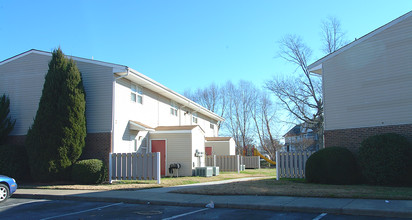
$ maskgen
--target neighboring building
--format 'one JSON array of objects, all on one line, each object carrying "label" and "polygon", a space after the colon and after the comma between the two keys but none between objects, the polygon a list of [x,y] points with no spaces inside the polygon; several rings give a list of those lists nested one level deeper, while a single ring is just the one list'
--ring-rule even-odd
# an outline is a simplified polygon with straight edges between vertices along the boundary
[{"label": "neighboring building", "polygon": [[322,58],[309,66],[311,72],[322,75],[323,87],[325,128],[324,135],[325,146],[343,146],[355,151],[363,140],[370,136],[383,133],[394,132],[405,136],[412,142],[412,11],[404,15],[358,39],[333,53]]},{"label": "neighboring building", "polygon": [[[194,151],[205,152],[204,137],[218,137],[218,122],[224,119],[196,103],[138,72],[126,66],[77,57],[67,56],[75,61],[82,75],[86,96],[87,135],[83,158],[98,158],[108,162],[110,152],[153,152],[152,146],[156,145],[156,151],[166,150],[164,165],[162,168],[167,168],[169,164],[178,162],[185,163],[178,175],[191,175],[191,170],[195,167],[204,165],[204,159],[194,157]],[[44,82],[44,78],[48,70],[48,64],[52,57],[52,53],[36,50],[31,50],[0,62],[0,94],[6,93],[10,99],[10,116],[17,120],[9,142],[22,144],[36,114]]]},{"label": "neighboring building", "polygon": [[229,137],[206,137],[205,140],[206,140],[205,147],[205,154],[208,155],[235,155],[236,153],[236,144],[233,138]]},{"label": "neighboring building", "polygon": [[313,130],[309,128],[303,123],[295,126],[284,135],[285,141],[284,147],[282,147],[282,151],[290,152],[291,151],[298,151],[303,150],[312,151],[316,151],[319,149],[318,142],[318,136]]}]

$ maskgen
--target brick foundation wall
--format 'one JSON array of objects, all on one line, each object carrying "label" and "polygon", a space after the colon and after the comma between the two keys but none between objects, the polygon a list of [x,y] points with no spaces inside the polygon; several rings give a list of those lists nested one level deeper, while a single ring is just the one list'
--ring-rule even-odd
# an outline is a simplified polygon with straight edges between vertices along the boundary
[{"label": "brick foundation wall", "polygon": [[[105,133],[88,133],[86,139],[86,145],[81,156],[79,160],[84,159],[99,159],[103,160],[107,167],[109,166],[109,154],[111,151],[111,132]],[[5,144],[18,145],[24,145],[25,140],[27,135],[17,135],[15,136],[9,136]]]},{"label": "brick foundation wall", "polygon": [[405,125],[381,126],[374,127],[360,128],[346,129],[332,130],[328,130],[324,132],[325,142],[325,147],[338,146],[345,147],[353,152],[357,152],[360,145],[363,140],[371,136],[379,134],[390,133],[396,133],[405,136],[412,144],[412,124],[407,124]]},{"label": "brick foundation wall", "polygon": [[83,151],[82,155],[80,159],[99,159],[103,161],[107,165],[105,166],[109,167],[109,155],[111,151],[111,134],[112,133],[109,132],[105,133],[88,133],[86,137],[86,145]]}]

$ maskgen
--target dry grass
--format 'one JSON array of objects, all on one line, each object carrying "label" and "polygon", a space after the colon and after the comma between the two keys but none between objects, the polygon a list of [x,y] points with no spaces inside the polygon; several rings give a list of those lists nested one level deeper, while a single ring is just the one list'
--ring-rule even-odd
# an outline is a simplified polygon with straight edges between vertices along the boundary
[{"label": "dry grass", "polygon": [[278,196],[290,196],[313,197],[344,198],[386,199],[412,199],[412,187],[388,187],[378,186],[356,185],[335,185],[315,184],[307,183],[303,180],[289,179],[277,181],[275,178],[270,178],[243,182],[238,182],[227,184],[213,185],[194,188],[181,189],[172,192],[197,194],[220,195],[245,195]]},{"label": "dry grass", "polygon": [[27,188],[50,189],[62,189],[85,190],[133,190],[153,188],[166,187],[206,182],[234,179],[249,177],[262,177],[271,178],[275,177],[275,169],[261,169],[259,170],[251,170],[243,171],[239,174],[235,172],[221,172],[220,175],[211,177],[198,177],[194,176],[190,177],[166,177],[161,179],[161,184],[157,184],[155,180],[128,180],[116,181],[111,184],[106,183],[98,185],[77,185],[68,183],[48,184],[27,184],[19,186],[19,188]]}]

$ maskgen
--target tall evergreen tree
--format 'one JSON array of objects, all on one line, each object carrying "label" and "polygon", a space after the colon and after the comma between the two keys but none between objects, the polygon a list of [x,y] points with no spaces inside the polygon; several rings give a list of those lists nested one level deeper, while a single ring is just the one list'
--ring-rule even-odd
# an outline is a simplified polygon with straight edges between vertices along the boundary
[{"label": "tall evergreen tree", "polygon": [[36,116],[32,127],[29,129],[26,140],[26,148],[28,153],[31,172],[33,178],[38,181],[47,181],[58,180],[67,178],[67,173],[68,169],[80,156],[85,145],[86,129],[85,104],[85,95],[81,75],[74,61],[65,57],[61,49],[59,48],[53,51],[51,60],[49,64],[49,69],[45,78],[42,94]]},{"label": "tall evergreen tree", "polygon": [[10,116],[9,117],[10,109],[10,101],[8,97],[4,93],[0,98],[0,145],[4,143],[6,140],[9,134],[13,129],[15,124],[15,120],[12,120]]}]

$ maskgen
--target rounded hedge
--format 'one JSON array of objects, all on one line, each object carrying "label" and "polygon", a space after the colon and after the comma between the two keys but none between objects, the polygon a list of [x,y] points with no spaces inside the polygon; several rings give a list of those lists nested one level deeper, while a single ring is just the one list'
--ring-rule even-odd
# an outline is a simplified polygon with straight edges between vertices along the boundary
[{"label": "rounded hedge", "polygon": [[359,173],[357,163],[355,158],[353,154],[348,149],[341,147],[329,147],[320,150],[311,155],[308,159],[306,163],[305,174],[306,181],[314,183],[331,184],[354,184],[358,182],[359,178]]},{"label": "rounded hedge", "polygon": [[14,145],[0,145],[0,174],[8,176],[14,178],[18,181],[27,181],[31,180],[27,154],[24,146]]},{"label": "rounded hedge", "polygon": [[101,183],[106,180],[107,174],[106,167],[105,167],[103,162],[101,160],[97,159],[90,159],[86,160],[82,160],[75,163],[72,168],[72,180],[77,183],[82,184],[96,184]]},{"label": "rounded hedge", "polygon": [[367,183],[375,185],[400,185],[409,184],[412,182],[410,178],[412,170],[412,163],[410,162],[412,155],[412,147],[406,138],[398,134],[392,133],[383,134],[369,137],[362,142],[359,150],[359,154],[358,158],[363,177]]}]

